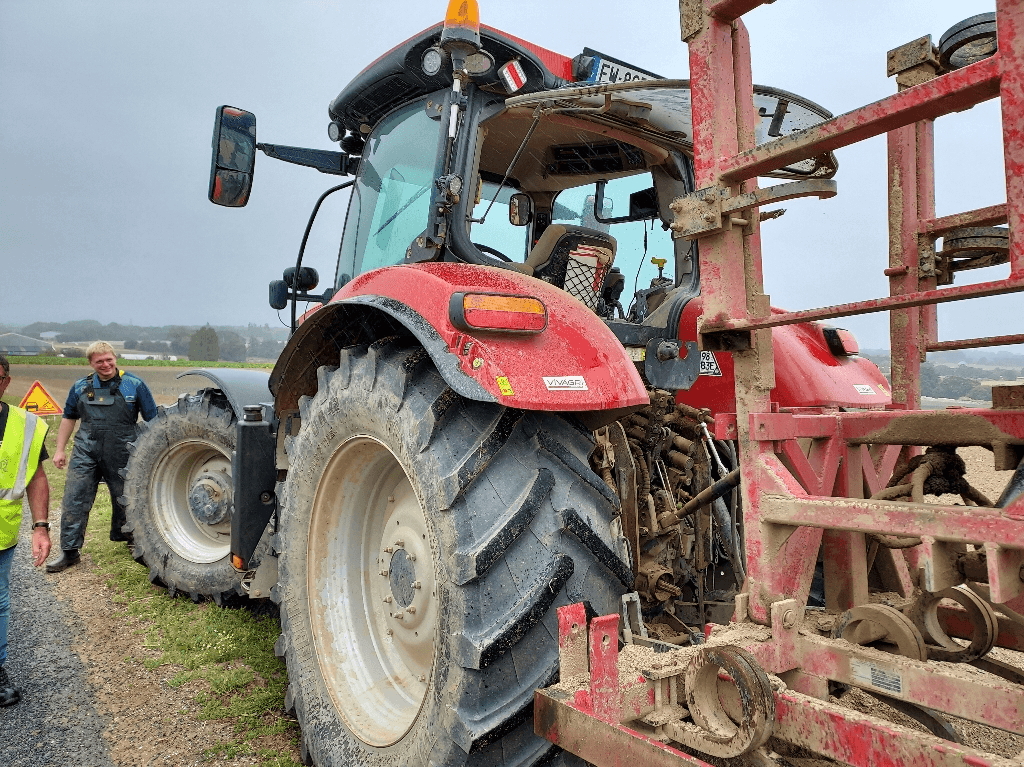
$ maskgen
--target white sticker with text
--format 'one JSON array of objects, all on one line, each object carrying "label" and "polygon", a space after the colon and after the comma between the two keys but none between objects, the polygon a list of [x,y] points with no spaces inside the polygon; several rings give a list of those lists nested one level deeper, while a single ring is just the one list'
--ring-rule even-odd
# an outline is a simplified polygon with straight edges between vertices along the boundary
[{"label": "white sticker with text", "polygon": [[874,395],[875,393],[874,389],[870,385],[864,384],[855,384],[854,387],[860,394],[867,395]]},{"label": "white sticker with text", "polygon": [[588,389],[586,382],[583,376],[546,376],[542,378],[547,389],[552,391],[561,390],[568,390],[587,391]]},{"label": "white sticker with text", "polygon": [[702,351],[701,354],[699,375],[704,376],[714,376],[721,377],[722,373],[713,352],[709,351]]},{"label": "white sticker with text", "polygon": [[903,680],[898,670],[888,670],[869,662],[851,659],[850,667],[854,681],[883,691],[892,694],[903,695]]}]

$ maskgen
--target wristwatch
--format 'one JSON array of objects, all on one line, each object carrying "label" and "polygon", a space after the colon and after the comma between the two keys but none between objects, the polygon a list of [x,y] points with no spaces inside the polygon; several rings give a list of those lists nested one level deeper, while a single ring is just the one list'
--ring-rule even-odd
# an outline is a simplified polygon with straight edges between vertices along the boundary
[{"label": "wristwatch", "polygon": [[35,521],[33,525],[33,529],[43,527],[48,531],[52,528],[49,521]]}]

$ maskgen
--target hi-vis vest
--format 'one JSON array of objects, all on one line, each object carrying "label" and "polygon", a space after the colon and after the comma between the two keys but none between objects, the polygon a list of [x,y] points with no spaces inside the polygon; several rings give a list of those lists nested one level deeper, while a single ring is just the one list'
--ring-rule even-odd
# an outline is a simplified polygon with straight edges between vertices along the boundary
[{"label": "hi-vis vest", "polygon": [[16,407],[9,406],[6,426],[0,446],[0,551],[9,548],[17,543],[19,529],[22,516],[22,500],[28,484],[37,470],[44,439],[48,429],[46,423],[36,415]]}]

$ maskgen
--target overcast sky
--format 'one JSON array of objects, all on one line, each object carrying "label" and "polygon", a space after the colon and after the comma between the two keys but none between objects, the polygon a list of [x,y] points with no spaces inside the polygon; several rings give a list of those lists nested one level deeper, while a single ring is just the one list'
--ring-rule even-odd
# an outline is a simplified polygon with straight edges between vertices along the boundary
[{"label": "overcast sky", "polygon": [[[335,178],[259,156],[251,202],[244,209],[222,209],[206,201],[214,108],[228,103],[257,113],[260,141],[329,149],[327,105],[354,75],[389,48],[443,18],[446,0],[240,2],[69,0],[0,0],[0,261],[4,274],[2,323],[91,319],[152,325],[278,323],[277,314],[267,306],[267,285],[294,259],[311,206]],[[965,17],[994,9],[990,0],[782,0],[747,16],[754,46],[754,81],[801,94],[838,114],[892,93],[896,83],[885,76],[885,51],[930,32],[936,42],[946,29]],[[839,153],[838,199],[789,202],[787,216],[764,225],[766,286],[774,304],[794,310],[886,295],[885,140],[883,136]],[[587,46],[669,77],[687,77],[687,48],[680,42],[677,0],[554,2],[480,0],[483,22],[572,57]],[[938,211],[940,215],[1005,201],[997,102],[937,122]],[[1019,297],[950,304],[940,310],[940,337],[950,339],[1024,331]],[[324,204],[305,259],[320,271],[324,287],[332,280],[346,199],[342,193]],[[888,346],[887,317],[883,314],[840,321],[868,347]],[[1003,277],[1006,266],[967,274],[972,280]]]}]

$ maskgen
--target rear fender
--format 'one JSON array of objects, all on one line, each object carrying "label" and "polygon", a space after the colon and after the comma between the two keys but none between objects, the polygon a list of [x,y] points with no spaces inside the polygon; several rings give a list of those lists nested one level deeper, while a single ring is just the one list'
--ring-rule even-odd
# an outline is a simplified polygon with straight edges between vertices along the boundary
[{"label": "rear fender", "polygon": [[[468,399],[499,403],[520,409],[574,413],[590,425],[647,404],[648,396],[634,365],[617,339],[597,316],[569,294],[542,281],[508,270],[474,265],[445,263],[423,263],[384,268],[360,276],[341,289],[329,304],[309,315],[286,346],[271,376],[270,385],[278,413],[297,408],[298,397],[316,392],[316,371],[321,365],[336,365],[341,347],[372,341],[388,335],[411,335],[428,352],[438,371],[453,390]],[[543,331],[533,334],[466,331],[454,327],[448,311],[452,294],[463,292],[527,295],[540,299],[547,307],[548,325]]]}]

